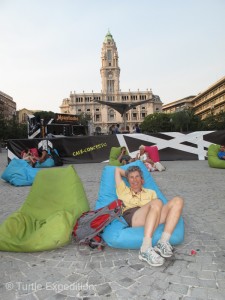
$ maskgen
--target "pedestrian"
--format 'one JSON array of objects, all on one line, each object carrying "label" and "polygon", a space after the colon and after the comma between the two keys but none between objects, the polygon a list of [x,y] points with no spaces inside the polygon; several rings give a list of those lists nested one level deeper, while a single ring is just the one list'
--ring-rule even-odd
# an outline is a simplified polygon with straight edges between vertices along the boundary
[{"label": "pedestrian", "polygon": [[116,124],[115,129],[115,134],[120,134],[120,131],[119,130],[120,124]]},{"label": "pedestrian", "polygon": [[115,125],[112,125],[110,130],[111,132],[111,134],[115,134]]},{"label": "pedestrian", "polygon": [[137,122],[135,125],[135,132],[137,133],[141,133],[140,127],[139,126]]}]

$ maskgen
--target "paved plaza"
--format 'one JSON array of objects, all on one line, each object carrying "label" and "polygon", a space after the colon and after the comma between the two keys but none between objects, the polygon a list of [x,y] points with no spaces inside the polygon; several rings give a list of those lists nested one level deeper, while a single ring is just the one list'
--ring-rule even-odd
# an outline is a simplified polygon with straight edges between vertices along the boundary
[{"label": "paved plaza", "polygon": [[[168,200],[175,195],[181,195],[185,201],[183,216],[185,224],[185,239],[183,244],[176,247],[174,256],[166,261],[162,267],[151,267],[138,259],[138,250],[123,250],[106,247],[104,251],[93,254],[81,254],[73,241],[65,247],[51,251],[32,253],[20,253],[0,252],[0,275],[1,279],[0,292],[0,300],[27,299],[25,300],[41,299],[130,299],[173,300],[216,299],[220,300],[225,299],[225,169],[213,169],[208,167],[207,161],[169,161],[163,163],[167,168],[165,172],[155,172],[151,174]],[[21,206],[31,187],[14,187],[0,179],[0,222]],[[74,166],[82,181],[92,209],[97,198],[101,172],[105,165],[101,163],[79,164]],[[7,164],[7,153],[3,151],[0,155],[0,175],[4,170]],[[191,255],[191,250],[195,250],[197,255]]]}]

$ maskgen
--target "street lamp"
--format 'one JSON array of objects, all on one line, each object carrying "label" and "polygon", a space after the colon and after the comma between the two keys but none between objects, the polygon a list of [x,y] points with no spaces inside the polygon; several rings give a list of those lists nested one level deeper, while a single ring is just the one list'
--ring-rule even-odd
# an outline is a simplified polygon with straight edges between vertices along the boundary
[{"label": "street lamp", "polygon": [[171,127],[171,133],[172,131],[173,119],[171,117],[170,121]]}]

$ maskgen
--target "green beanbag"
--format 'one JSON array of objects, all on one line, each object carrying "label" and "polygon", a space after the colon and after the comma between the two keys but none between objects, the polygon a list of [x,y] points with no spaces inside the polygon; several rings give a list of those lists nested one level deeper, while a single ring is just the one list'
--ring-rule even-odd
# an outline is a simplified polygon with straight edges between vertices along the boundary
[{"label": "green beanbag", "polygon": [[[110,151],[109,164],[109,165],[114,166],[122,166],[122,163],[119,162],[118,158],[121,152],[121,148],[123,147],[112,147]],[[129,154],[127,150],[126,153],[127,156]]]},{"label": "green beanbag", "polygon": [[218,155],[217,155],[219,151],[220,147],[220,145],[215,144],[211,144],[208,149],[208,163],[210,167],[215,168],[220,168],[225,169],[225,160],[223,160],[219,159]]},{"label": "green beanbag", "polygon": [[23,252],[31,252],[55,249],[64,245],[70,242],[72,230],[75,223],[82,213],[89,210],[89,206],[85,192],[81,181],[73,167],[64,168],[44,169],[39,171],[36,176],[30,191],[24,203],[20,209],[9,216],[0,226],[0,250],[4,251]]}]

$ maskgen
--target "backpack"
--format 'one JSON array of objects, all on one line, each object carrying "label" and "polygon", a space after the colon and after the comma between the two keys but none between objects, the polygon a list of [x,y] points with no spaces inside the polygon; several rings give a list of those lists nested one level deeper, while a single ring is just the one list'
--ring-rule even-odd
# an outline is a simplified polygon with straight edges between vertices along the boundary
[{"label": "backpack", "polygon": [[83,244],[88,245],[93,249],[97,248],[98,250],[102,250],[104,246],[104,243],[100,235],[100,234],[108,224],[112,222],[114,219],[118,219],[122,215],[122,211],[123,203],[121,200],[117,199],[112,202],[106,206],[96,210],[90,211],[83,213],[77,221],[73,229],[72,233],[79,245]]}]

